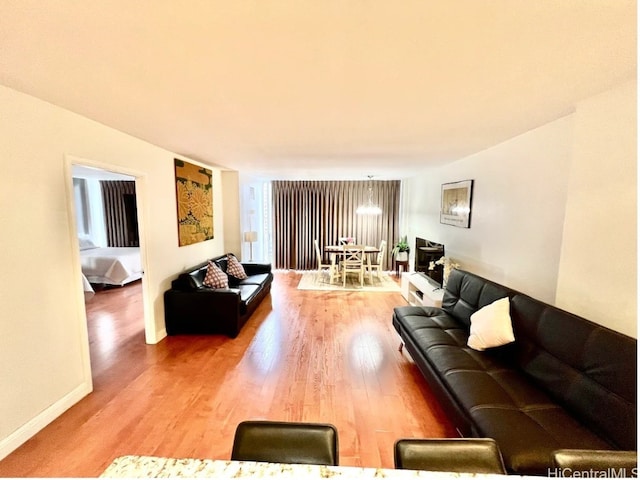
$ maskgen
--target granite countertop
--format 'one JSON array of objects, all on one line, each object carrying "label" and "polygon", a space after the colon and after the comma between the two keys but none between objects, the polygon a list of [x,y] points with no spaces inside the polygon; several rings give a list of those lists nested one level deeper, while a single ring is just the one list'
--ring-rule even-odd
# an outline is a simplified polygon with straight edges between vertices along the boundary
[{"label": "granite countertop", "polygon": [[505,479],[503,475],[484,475],[370,468],[338,466],[301,465],[206,459],[185,459],[144,456],[124,456],[115,459],[111,465],[104,471],[101,477],[110,478],[248,478],[330,478],[375,479],[382,478],[397,479],[426,478],[437,479],[468,478]]}]

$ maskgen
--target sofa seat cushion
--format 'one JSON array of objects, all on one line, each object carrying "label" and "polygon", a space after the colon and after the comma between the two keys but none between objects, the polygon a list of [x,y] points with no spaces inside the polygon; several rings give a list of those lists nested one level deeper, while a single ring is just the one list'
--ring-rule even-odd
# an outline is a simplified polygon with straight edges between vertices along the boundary
[{"label": "sofa seat cushion", "polygon": [[246,278],[240,280],[234,277],[229,277],[230,283],[233,287],[244,285],[262,285],[266,283],[271,275],[272,274],[266,273],[258,274],[250,275]]},{"label": "sofa seat cushion", "polygon": [[244,308],[256,298],[257,298],[262,288],[258,285],[239,285],[231,290],[236,290],[240,292],[241,307],[241,314],[245,314],[245,310],[242,310]]},{"label": "sofa seat cushion", "polygon": [[431,366],[441,376],[446,379],[449,374],[455,375],[461,371],[482,372],[490,375],[492,371],[499,371],[504,369],[504,364],[492,356],[478,352],[470,348],[450,345],[437,345],[431,346],[425,349],[423,344],[418,342]]},{"label": "sofa seat cushion", "polygon": [[552,452],[561,448],[606,450],[611,449],[609,445],[579,423],[563,409],[557,405],[549,404],[516,408],[503,405],[487,405],[471,409],[471,414],[479,431],[479,435],[494,438],[500,447],[508,470],[524,474],[547,475]]},{"label": "sofa seat cushion", "polygon": [[437,328],[442,330],[453,329],[461,329],[460,323],[451,317],[440,309],[431,307],[424,307],[404,306],[394,308],[394,313],[397,317],[402,319],[403,327],[408,331],[414,330],[418,328]]},{"label": "sofa seat cushion", "polygon": [[512,409],[519,409],[526,410],[538,408],[545,408],[555,405],[553,401],[539,389],[534,386],[519,373],[510,369],[499,369],[495,368],[486,371],[482,370],[450,370],[445,377],[445,381],[451,390],[455,391],[460,402],[468,412],[488,405]]},{"label": "sofa seat cushion", "polygon": [[394,308],[394,319],[393,323],[399,334],[411,337],[418,346],[425,348],[435,345],[451,345],[462,346],[466,344],[468,333],[465,329],[461,328],[459,324],[447,314],[438,308],[426,307],[403,306]]},{"label": "sofa seat cushion", "polygon": [[466,334],[462,331],[458,329],[453,329],[443,330],[435,328],[418,328],[406,333],[416,345],[420,347],[423,351],[431,347],[438,346],[454,346],[458,348],[465,344],[466,338]]}]

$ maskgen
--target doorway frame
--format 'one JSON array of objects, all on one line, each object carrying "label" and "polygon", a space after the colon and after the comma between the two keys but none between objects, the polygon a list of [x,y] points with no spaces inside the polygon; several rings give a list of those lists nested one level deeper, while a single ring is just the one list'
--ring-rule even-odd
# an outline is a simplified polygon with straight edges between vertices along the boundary
[{"label": "doorway frame", "polygon": [[[153,303],[150,297],[150,292],[147,277],[149,271],[147,259],[146,218],[147,198],[146,189],[147,175],[142,172],[118,165],[87,159],[65,153],[64,160],[65,184],[67,196],[67,210],[69,222],[69,232],[71,243],[73,247],[72,260],[74,273],[79,280],[82,274],[80,258],[80,251],[77,233],[76,214],[73,187],[73,166],[80,166],[98,169],[129,176],[135,178],[135,183],[141,262],[143,273],[141,280],[145,338],[146,344],[153,344],[157,343],[158,334],[153,315]],[[93,388],[90,358],[88,330],[84,294],[81,282],[78,282],[76,297],[77,309],[82,324],[80,333],[83,340],[83,367],[85,378]]]}]

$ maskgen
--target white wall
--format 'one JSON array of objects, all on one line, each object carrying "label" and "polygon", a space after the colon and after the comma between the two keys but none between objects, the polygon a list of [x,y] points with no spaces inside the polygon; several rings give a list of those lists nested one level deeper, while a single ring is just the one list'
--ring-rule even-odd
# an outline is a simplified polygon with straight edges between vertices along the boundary
[{"label": "white wall", "polygon": [[[554,301],[564,218],[564,207],[566,200],[573,124],[571,116],[563,118],[454,163],[429,170],[422,175],[407,180],[404,188],[406,216],[410,241],[417,235],[445,245],[445,254],[459,263],[463,268],[546,301]],[[468,179],[474,180],[470,229],[441,224],[439,218],[441,184]]]},{"label": "white wall", "polygon": [[636,85],[635,80],[579,103],[576,110],[573,157],[564,231],[564,240],[558,281],[557,304],[561,307],[631,336],[637,337],[637,151]]},{"label": "white wall", "polygon": [[225,205],[223,221],[225,234],[224,251],[228,253],[233,253],[239,258],[241,258],[240,206],[239,183],[239,177],[238,172],[232,171],[221,171],[222,183],[221,181],[222,191],[225,201]]},{"label": "white wall", "polygon": [[0,279],[0,411],[0,458],[5,456],[91,390],[85,313],[79,271],[78,248],[72,227],[73,217],[69,215],[71,176],[69,158],[85,159],[95,166],[121,168],[140,177],[143,201],[141,241],[148,261],[144,284],[146,297],[150,299],[150,318],[155,331],[151,341],[159,341],[164,335],[163,293],[177,273],[212,256],[223,253],[224,229],[222,223],[223,202],[220,171],[213,168],[215,239],[186,247],[178,247],[173,154],[135,138],[16,91],[0,86],[0,164],[2,168],[0,191],[0,221],[3,226],[0,247],[1,270]]},{"label": "white wall", "polygon": [[[637,336],[637,280],[636,190],[637,186],[636,113],[636,84],[635,79],[577,104],[575,113],[449,165],[430,169],[421,175],[406,181],[403,201],[406,209],[406,230],[411,237],[420,236],[445,244],[446,254],[459,262],[464,268],[631,336]],[[440,184],[465,179],[475,179],[471,229],[465,229],[439,224]]]}]

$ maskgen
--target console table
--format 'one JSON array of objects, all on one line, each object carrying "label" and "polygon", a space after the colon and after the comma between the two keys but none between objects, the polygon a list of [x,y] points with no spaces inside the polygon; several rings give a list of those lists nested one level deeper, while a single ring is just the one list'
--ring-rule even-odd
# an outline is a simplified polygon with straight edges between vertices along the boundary
[{"label": "console table", "polygon": [[440,480],[455,478],[469,479],[474,478],[497,479],[506,477],[498,475],[486,475],[444,472],[440,472],[337,466],[304,465],[222,460],[178,458],[168,458],[130,455],[116,458],[113,462],[102,474],[101,478],[220,478],[224,479],[239,478],[271,478],[304,479],[347,478],[356,480],[385,478],[392,479],[403,479],[426,478]]},{"label": "console table", "polygon": [[422,274],[415,273],[403,273],[401,279],[401,292],[406,301],[411,305],[418,306],[428,306],[441,307],[444,289],[436,287],[426,279]]}]

